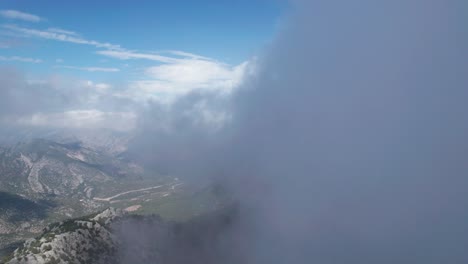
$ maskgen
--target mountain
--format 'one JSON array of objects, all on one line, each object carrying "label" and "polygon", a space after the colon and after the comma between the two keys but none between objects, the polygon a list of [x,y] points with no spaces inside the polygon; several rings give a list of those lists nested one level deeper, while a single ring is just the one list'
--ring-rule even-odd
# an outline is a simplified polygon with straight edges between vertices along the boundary
[{"label": "mountain", "polygon": [[39,237],[28,240],[10,256],[3,260],[7,263],[78,263],[110,263],[116,247],[116,242],[111,233],[109,228],[110,224],[115,218],[123,216],[123,211],[110,208],[97,215],[86,217],[79,219],[74,219],[49,225]]},{"label": "mountain", "polygon": [[[181,223],[166,221],[157,216],[137,216],[127,214],[121,210],[110,208],[98,214],[52,224],[45,228],[40,236],[28,240],[12,254],[4,259],[5,263],[11,264],[68,263],[123,263],[165,263],[169,264],[184,263],[203,264],[220,263],[242,263],[242,256],[234,254],[230,247],[233,236],[228,232],[238,218],[238,210],[234,205],[219,210],[211,212]],[[219,246],[221,241],[223,246]]]},{"label": "mountain", "polygon": [[218,209],[230,198],[217,188],[197,182],[192,182],[169,175],[161,175],[142,166],[125,152],[114,152],[91,143],[56,138],[56,141],[48,139],[32,139],[6,146],[0,147],[0,259],[14,250],[22,242],[37,236],[48,224],[56,222],[64,222],[100,211],[111,206],[132,214],[148,215],[157,214],[167,220],[185,221],[195,216]]},{"label": "mountain", "polygon": [[77,198],[91,198],[94,185],[109,181],[116,178],[129,177],[137,177],[142,175],[143,169],[136,164],[88,147],[82,146],[80,142],[64,144],[44,139],[35,139],[25,143],[19,143],[12,147],[6,148],[0,148],[0,189],[29,197],[37,197],[43,195],[73,196]]},{"label": "mountain", "polygon": [[[35,201],[21,196],[5,192],[0,192],[0,256],[4,255],[3,250],[10,251],[12,246],[15,246],[14,242],[26,239],[41,231],[46,222],[48,211],[53,209],[54,205],[52,202],[45,200],[39,200]],[[8,245],[9,245],[9,248],[3,248]]]},{"label": "mountain", "polygon": [[88,129],[70,129],[30,128],[0,127],[0,145],[14,145],[18,142],[28,142],[35,138],[45,139],[46,140],[64,144],[80,142],[81,146],[104,152],[108,154],[115,155],[126,152],[128,143],[133,137],[132,133],[120,132],[103,129],[96,130]]},{"label": "mountain", "polygon": [[107,202],[94,199],[96,195],[118,192],[123,188],[125,181],[134,181],[143,177],[144,171],[142,167],[127,159],[104,151],[83,146],[80,142],[62,143],[44,139],[33,139],[6,147],[0,147],[0,249],[9,243],[30,237],[39,232],[47,223],[77,216],[88,214],[107,206]]}]

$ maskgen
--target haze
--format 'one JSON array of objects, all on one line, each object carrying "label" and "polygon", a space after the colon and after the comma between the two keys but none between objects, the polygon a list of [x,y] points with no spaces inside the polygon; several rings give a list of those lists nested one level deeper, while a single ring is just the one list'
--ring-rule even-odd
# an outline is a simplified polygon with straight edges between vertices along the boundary
[{"label": "haze", "polygon": [[[171,87],[163,89],[163,98],[136,92],[132,86],[120,81],[117,86],[83,92],[83,87],[75,83],[63,90],[64,82],[54,80],[38,83],[26,82],[20,69],[2,68],[0,75],[0,117],[3,127],[19,133],[51,129],[90,130],[110,129],[133,135],[128,150],[146,164],[166,173],[177,175],[194,182],[220,182],[232,193],[239,208],[237,220],[220,238],[224,250],[241,257],[245,263],[468,263],[468,159],[468,31],[467,27],[468,3],[461,0],[364,0],[346,1],[299,0],[290,1],[272,40],[246,62],[230,65],[192,55],[179,55],[198,63],[177,67],[181,62],[165,62],[169,68],[147,69],[153,79],[151,85],[159,87],[161,78]],[[122,230],[122,239],[152,240],[139,230],[135,230],[129,225]],[[208,77],[195,73],[199,80],[183,70],[193,66],[195,70],[210,68]],[[124,52],[118,49],[109,48],[101,53]],[[86,117],[78,118],[83,109],[90,111]],[[173,77],[172,70],[184,72]]]}]

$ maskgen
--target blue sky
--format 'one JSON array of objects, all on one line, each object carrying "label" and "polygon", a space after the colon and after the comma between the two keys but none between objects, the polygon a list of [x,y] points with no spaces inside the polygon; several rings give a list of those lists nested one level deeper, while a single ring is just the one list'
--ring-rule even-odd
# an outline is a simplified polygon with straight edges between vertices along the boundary
[{"label": "blue sky", "polygon": [[[9,0],[0,2],[0,65],[11,65],[25,71],[30,78],[39,79],[52,74],[56,74],[90,81],[111,83],[138,80],[145,81],[162,80],[166,77],[173,77],[172,71],[183,69],[187,72],[192,72],[191,66],[212,72],[193,73],[197,75],[207,74],[209,79],[230,78],[229,72],[233,73],[236,67],[253,58],[272,38],[278,26],[280,16],[284,10],[286,4],[280,0],[250,0],[226,1],[222,0],[182,1],[134,1],[61,1]],[[171,68],[151,68],[168,64]],[[164,56],[161,59],[152,55]],[[207,80],[198,80],[198,84]],[[152,77],[147,74],[153,72]],[[182,61],[170,61],[174,59]]]}]

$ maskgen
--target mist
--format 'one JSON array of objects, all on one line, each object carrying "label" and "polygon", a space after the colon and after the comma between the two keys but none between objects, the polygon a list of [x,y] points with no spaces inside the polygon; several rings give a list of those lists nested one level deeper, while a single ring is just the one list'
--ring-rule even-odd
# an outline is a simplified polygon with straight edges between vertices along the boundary
[{"label": "mist", "polygon": [[[217,89],[195,90],[177,98],[171,103],[148,100],[144,102],[122,98],[91,85],[66,86],[53,79],[44,83],[32,83],[16,71],[3,68],[0,72],[0,131],[12,126],[10,135],[26,128],[93,129],[132,127],[127,132],[132,134],[127,153],[161,175],[174,175],[190,182],[221,183],[233,198],[232,210],[180,225],[154,220],[130,219],[113,227],[122,245],[117,255],[122,257],[122,263],[134,263],[157,256],[163,263],[331,263],[368,264],[381,263],[468,263],[468,102],[468,31],[467,26],[468,2],[460,0],[293,0],[275,38],[255,60],[254,73],[246,75],[239,87],[227,92]],[[88,119],[76,119],[76,111],[84,111]],[[168,255],[158,255],[162,248]]]},{"label": "mist", "polygon": [[[467,263],[468,211],[467,175],[468,133],[468,62],[467,58],[468,36],[465,25],[468,7],[464,1],[421,0],[401,1],[318,1],[293,1],[289,16],[274,42],[260,58],[257,74],[246,81],[229,99],[229,121],[215,133],[204,134],[191,122],[181,122],[165,142],[179,142],[155,149],[156,156],[147,151],[148,158],[164,156],[166,165],[175,160],[173,170],[211,178],[222,178],[234,193],[241,209],[239,219],[226,230],[226,236],[242,237],[238,243],[242,245],[231,249],[247,256],[246,263]],[[162,142],[156,132],[139,139],[143,142]]]},{"label": "mist", "polygon": [[468,110],[463,98],[467,98],[467,63],[463,54],[468,38],[459,20],[468,9],[459,1],[311,1],[300,3],[292,23],[279,39],[263,63],[264,69],[249,91],[239,96],[234,126],[238,131],[233,144],[251,166],[237,173],[244,175],[253,174],[269,185],[268,194],[253,198],[258,205],[263,228],[258,241],[260,248],[253,253],[260,258],[259,262],[288,263],[422,263],[465,262],[468,256],[464,251],[466,244],[467,195],[464,190],[467,185],[466,144]]}]

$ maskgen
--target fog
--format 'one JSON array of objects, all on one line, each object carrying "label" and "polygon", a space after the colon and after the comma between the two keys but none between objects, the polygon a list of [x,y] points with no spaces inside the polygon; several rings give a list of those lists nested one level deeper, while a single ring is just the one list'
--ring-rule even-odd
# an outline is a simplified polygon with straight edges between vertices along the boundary
[{"label": "fog", "polygon": [[[129,147],[129,152],[164,173],[178,175],[193,181],[221,181],[235,197],[237,210],[233,220],[205,238],[196,237],[198,241],[210,240],[205,245],[215,245],[207,263],[239,263],[239,255],[244,263],[360,263],[468,263],[468,139],[468,31],[467,27],[468,3],[461,0],[293,0],[285,21],[274,40],[259,56],[255,72],[230,94],[221,94],[216,91],[194,92],[180,98],[170,105],[152,102],[141,108],[135,103],[112,101],[104,105],[114,110],[121,103],[137,113],[135,136]],[[1,113],[56,108],[63,109],[78,102],[75,96],[35,96],[28,108],[15,111],[14,101],[3,95],[6,90],[10,96],[19,91],[1,89],[0,106]],[[135,240],[151,242],[160,226],[145,229],[126,223],[118,231],[123,241],[122,255],[125,263],[132,263],[146,252],[132,254]],[[175,257],[174,263],[187,263]],[[141,250],[156,250],[151,247]]]},{"label": "fog", "polygon": [[237,130],[233,146],[250,165],[236,174],[254,175],[268,186],[267,194],[253,198],[258,205],[263,229],[258,239],[259,250],[252,253],[260,258],[258,262],[291,263],[464,263],[468,257],[464,249],[468,243],[466,237],[468,196],[464,190],[468,184],[466,160],[468,123],[468,108],[464,99],[468,96],[466,50],[468,37],[461,21],[468,7],[460,1],[310,1],[299,3],[291,25],[282,34],[263,62],[263,70],[247,92],[239,95],[233,127]]},{"label": "fog", "polygon": [[189,132],[197,126],[180,126],[180,131],[186,141],[169,149],[159,148],[156,152],[188,153],[176,166],[194,174],[225,178],[236,194],[241,208],[249,208],[232,230],[245,236],[243,254],[248,254],[248,263],[463,263],[468,261],[466,250],[468,243],[468,197],[467,188],[468,120],[468,62],[467,58],[468,36],[465,25],[468,7],[464,1],[419,0],[403,1],[318,1],[294,1],[287,22],[267,52],[259,60],[258,74],[246,81],[231,98],[231,116],[227,126],[206,138]]}]

